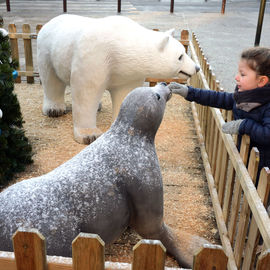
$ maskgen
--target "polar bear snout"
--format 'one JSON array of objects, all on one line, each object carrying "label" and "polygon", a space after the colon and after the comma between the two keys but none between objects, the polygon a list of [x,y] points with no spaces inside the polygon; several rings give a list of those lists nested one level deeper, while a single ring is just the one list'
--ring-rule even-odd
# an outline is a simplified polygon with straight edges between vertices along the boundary
[{"label": "polar bear snout", "polygon": [[179,71],[179,73],[184,75],[190,78],[191,76],[195,74],[200,70],[200,66],[196,65],[195,66],[195,73],[194,74],[190,74],[182,70]]},{"label": "polar bear snout", "polygon": [[181,59],[181,61],[178,72],[180,78],[187,79],[194,75],[200,70],[200,66],[194,62],[192,58],[188,55],[186,54],[185,53]]}]

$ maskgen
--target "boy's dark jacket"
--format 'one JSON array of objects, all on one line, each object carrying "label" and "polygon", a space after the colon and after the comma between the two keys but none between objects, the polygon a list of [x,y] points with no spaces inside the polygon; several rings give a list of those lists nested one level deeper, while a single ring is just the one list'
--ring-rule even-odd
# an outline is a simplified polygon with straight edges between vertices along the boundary
[{"label": "boy's dark jacket", "polygon": [[[199,104],[217,108],[220,108],[233,111],[234,120],[244,119],[239,128],[239,134],[241,135],[246,134],[250,136],[251,144],[251,148],[255,146],[257,147],[260,153],[259,173],[263,167],[270,167],[270,104],[269,100],[270,96],[270,86],[268,85],[263,88],[263,90],[269,90],[269,95],[262,98],[267,101],[267,102],[253,109],[248,112],[237,108],[237,104],[234,98],[234,93],[220,92],[195,88],[188,86],[188,94],[186,98],[189,101],[193,101]],[[268,92],[263,91],[265,95]]]}]

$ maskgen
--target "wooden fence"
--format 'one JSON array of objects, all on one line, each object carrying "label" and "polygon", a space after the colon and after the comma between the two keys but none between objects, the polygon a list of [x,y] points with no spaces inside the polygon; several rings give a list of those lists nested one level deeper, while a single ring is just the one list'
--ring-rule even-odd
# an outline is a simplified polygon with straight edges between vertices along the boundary
[{"label": "wooden fence", "polygon": [[[220,236],[224,250],[228,257],[228,269],[254,269],[257,260],[256,253],[260,236],[264,242],[263,248],[265,259],[265,264],[263,269],[270,269],[270,221],[265,208],[268,199],[270,186],[270,169],[264,168],[261,173],[257,189],[257,191],[254,185],[258,171],[259,155],[257,148],[253,148],[249,155],[249,150],[250,140],[248,136],[243,136],[241,145],[240,154],[235,146],[235,139],[231,135],[225,134],[221,131],[221,126],[227,121],[232,120],[232,113],[226,111],[199,105],[192,102],[192,109],[196,128],[207,178]],[[201,70],[197,75],[192,77],[190,84],[198,88],[211,89],[218,91],[222,91],[215,75],[205,57],[196,36],[193,33],[190,48],[193,60],[201,65]],[[257,269],[260,269],[261,263],[257,262]]]},{"label": "wooden fence", "polygon": [[[258,169],[259,155],[258,151],[255,147],[249,154],[249,137],[243,136],[240,152],[239,154],[235,144],[235,139],[231,135],[225,134],[220,130],[225,121],[232,120],[232,113],[227,111],[193,104],[191,105],[207,179],[220,236],[225,253],[228,257],[228,269],[252,269],[256,266],[258,270],[265,269],[270,269],[270,221],[265,209],[270,189],[270,172],[267,167],[262,170],[258,185],[256,190],[254,184]],[[17,82],[21,82],[21,77],[26,77],[28,83],[34,83],[34,78],[38,78],[38,73],[33,62],[34,56],[32,50],[32,43],[36,38],[41,25],[36,26],[36,33],[31,33],[29,25],[23,25],[22,29],[23,33],[16,33],[16,25],[9,25],[9,34],[12,50],[12,57],[19,60],[23,59],[25,63],[25,69],[20,68]],[[223,91],[203,53],[196,36],[192,34],[192,40],[189,40],[189,33],[186,29],[181,32],[181,41],[189,52],[194,61],[201,66],[201,71],[197,75],[192,77],[189,83],[196,87],[219,91]],[[151,78],[146,78],[150,85],[153,85],[159,81],[175,81],[185,83],[185,81],[177,79]],[[259,237],[262,237],[264,243],[260,257],[257,256]],[[19,53],[18,39],[22,39],[24,46],[24,52]]]},{"label": "wooden fence", "polygon": [[[44,238],[36,229],[25,230],[20,228],[13,236],[13,244],[14,252],[6,252],[0,251],[0,270],[73,270],[132,270],[175,270],[180,268],[165,267],[165,258],[166,260],[165,248],[159,240],[140,240],[133,248],[133,259],[132,264],[126,263],[121,263],[105,262],[104,257],[104,243],[98,235],[92,234],[81,233],[76,237],[72,243],[72,258],[68,258],[52,256],[46,256],[46,247]],[[198,270],[216,269],[221,270],[225,270],[228,259],[221,247],[216,245],[205,245],[195,254],[194,258],[193,269]]]}]

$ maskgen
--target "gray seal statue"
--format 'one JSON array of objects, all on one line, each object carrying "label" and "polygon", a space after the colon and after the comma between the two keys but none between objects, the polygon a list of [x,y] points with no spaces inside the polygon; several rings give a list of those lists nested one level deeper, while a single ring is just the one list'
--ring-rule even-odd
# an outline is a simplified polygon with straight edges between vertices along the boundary
[{"label": "gray seal statue", "polygon": [[48,255],[71,256],[71,242],[81,232],[98,234],[107,244],[116,240],[129,225],[143,238],[160,240],[166,248],[167,252],[175,258],[181,267],[192,267],[194,249],[208,242],[200,237],[193,236],[177,239],[171,230],[163,221],[163,181],[155,148],[154,139],[163,117],[166,103],[171,98],[171,92],[165,84],[159,84],[154,87],[143,87],[134,89],[124,100],[117,118],[109,130],[71,159],[47,174],[19,182],[5,189],[0,195],[0,246],[2,251],[12,251],[12,234],[20,227],[38,229],[46,239]]}]

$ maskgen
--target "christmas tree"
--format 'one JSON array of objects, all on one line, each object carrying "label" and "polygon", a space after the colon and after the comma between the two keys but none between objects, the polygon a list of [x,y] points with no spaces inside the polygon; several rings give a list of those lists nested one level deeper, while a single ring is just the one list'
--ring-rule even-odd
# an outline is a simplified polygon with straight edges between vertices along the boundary
[{"label": "christmas tree", "polygon": [[0,117],[1,115],[0,122],[0,187],[4,186],[11,180],[15,173],[23,171],[26,165],[32,163],[32,148],[28,140],[25,135],[25,132],[23,128],[23,120],[18,100],[16,94],[13,92],[14,88],[14,84],[13,73],[17,66],[17,63],[11,59],[11,52],[8,34],[4,29],[0,29],[0,110],[1,108]]}]

